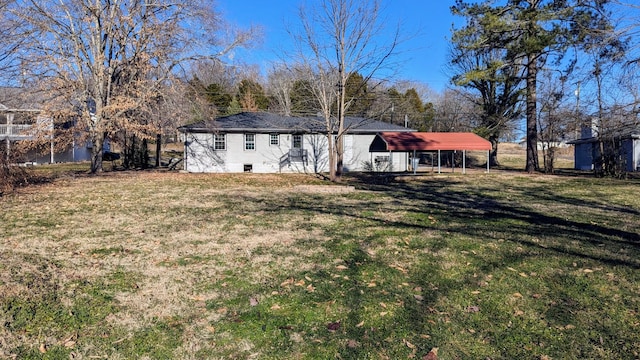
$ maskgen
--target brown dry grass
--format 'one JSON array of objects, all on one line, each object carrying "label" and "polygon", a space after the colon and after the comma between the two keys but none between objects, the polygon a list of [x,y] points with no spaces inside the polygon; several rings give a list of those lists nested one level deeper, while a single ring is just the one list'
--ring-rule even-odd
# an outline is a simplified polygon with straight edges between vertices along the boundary
[{"label": "brown dry grass", "polygon": [[[115,297],[124,310],[107,318],[109,325],[124,327],[132,331],[148,326],[154,319],[191,318],[196,319],[187,326],[186,334],[200,333],[225,312],[205,312],[205,304],[220,298],[232,296],[234,291],[223,284],[230,269],[244,269],[249,284],[261,284],[276,273],[298,272],[323,266],[308,260],[321,250],[317,247],[295,245],[313,242],[318,246],[324,239],[314,228],[312,224],[336,221],[330,216],[308,216],[304,214],[289,214],[283,219],[277,217],[260,224],[251,223],[255,217],[263,218],[269,210],[269,202],[278,203],[297,194],[324,194],[353,192],[353,188],[315,185],[318,179],[305,175],[284,177],[276,175],[225,176],[159,173],[108,173],[102,176],[60,179],[54,183],[25,189],[1,202],[0,206],[4,213],[0,244],[3,253],[31,255],[64,265],[55,269],[57,286],[68,289],[76,279],[97,279],[119,271],[136,274],[139,281],[134,285],[135,291],[119,291]],[[25,291],[7,279],[0,278],[0,292],[7,296]],[[289,225],[306,222],[308,230]],[[223,292],[214,284],[222,284]],[[269,267],[277,262],[277,268]]]}]

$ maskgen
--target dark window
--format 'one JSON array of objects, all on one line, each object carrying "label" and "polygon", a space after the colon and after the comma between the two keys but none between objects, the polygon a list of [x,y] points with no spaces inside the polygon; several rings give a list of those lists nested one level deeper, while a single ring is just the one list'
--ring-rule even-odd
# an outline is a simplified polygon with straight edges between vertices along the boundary
[{"label": "dark window", "polygon": [[226,135],[224,134],[214,134],[214,150],[226,150]]}]

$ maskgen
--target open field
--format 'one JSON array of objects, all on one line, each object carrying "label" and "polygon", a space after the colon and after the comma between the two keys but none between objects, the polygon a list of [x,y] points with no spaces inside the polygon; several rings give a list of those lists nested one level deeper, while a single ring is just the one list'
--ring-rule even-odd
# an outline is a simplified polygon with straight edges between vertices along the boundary
[{"label": "open field", "polygon": [[337,188],[310,175],[205,175],[145,172],[116,172],[98,176],[60,177],[52,183],[23,189],[0,200],[0,359],[269,359],[298,358],[383,359],[422,358],[434,347],[440,359],[640,359],[640,183],[636,181],[498,173],[451,174],[397,177],[353,177]]}]

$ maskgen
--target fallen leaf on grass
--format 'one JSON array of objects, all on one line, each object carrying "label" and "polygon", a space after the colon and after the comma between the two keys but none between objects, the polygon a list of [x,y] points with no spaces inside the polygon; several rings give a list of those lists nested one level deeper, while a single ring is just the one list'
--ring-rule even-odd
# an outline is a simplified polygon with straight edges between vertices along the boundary
[{"label": "fallen leaf on grass", "polygon": [[476,313],[480,311],[480,310],[479,306],[471,306],[467,307],[466,311],[470,313]]},{"label": "fallen leaf on grass", "polygon": [[45,343],[41,343],[39,347],[39,352],[43,354],[47,352],[46,345]]},{"label": "fallen leaf on grass", "polygon": [[586,273],[593,273],[594,271],[595,270],[587,269],[583,269],[583,272]]},{"label": "fallen leaf on grass", "polygon": [[437,347],[433,347],[422,359],[423,360],[436,360],[438,359],[437,355],[438,353],[438,349]]},{"label": "fallen leaf on grass", "polygon": [[254,307],[258,305],[259,304],[258,300],[254,297],[250,297],[249,301],[250,305],[250,306]]},{"label": "fallen leaf on grass", "polygon": [[358,347],[358,342],[355,340],[349,339],[347,345],[348,347],[353,349],[354,348]]},{"label": "fallen leaf on grass", "polygon": [[348,269],[348,267],[344,265],[337,265],[336,268],[338,270],[344,270]]},{"label": "fallen leaf on grass", "polygon": [[365,322],[363,321],[359,322],[361,323],[356,324],[356,327],[359,328],[363,326],[364,326]]},{"label": "fallen leaf on grass", "polygon": [[518,298],[523,298],[523,295],[518,292],[517,292],[513,294],[513,297]]},{"label": "fallen leaf on grass", "polygon": [[417,352],[417,348],[415,345],[404,339],[403,340],[403,341],[408,348],[412,349],[412,353],[408,355],[408,358],[412,358],[411,359],[415,358],[415,356]]},{"label": "fallen leaf on grass", "polygon": [[77,334],[74,334],[63,340],[62,339],[63,346],[69,349],[74,347],[76,343],[75,339],[77,338]]},{"label": "fallen leaf on grass", "polygon": [[218,314],[224,315],[228,313],[228,309],[225,307],[221,308],[216,311]]},{"label": "fallen leaf on grass", "polygon": [[425,298],[421,295],[414,295],[414,298],[418,301],[423,301],[424,299]]},{"label": "fallen leaf on grass", "polygon": [[334,322],[327,324],[327,329],[330,331],[337,331],[340,327],[341,325],[339,321],[335,322]]},{"label": "fallen leaf on grass", "polygon": [[390,267],[395,269],[405,274],[407,273],[407,270],[398,265],[392,264],[394,265],[390,265]]},{"label": "fallen leaf on grass", "polygon": [[277,304],[275,304],[271,306],[270,309],[273,310],[279,310],[282,308]]}]

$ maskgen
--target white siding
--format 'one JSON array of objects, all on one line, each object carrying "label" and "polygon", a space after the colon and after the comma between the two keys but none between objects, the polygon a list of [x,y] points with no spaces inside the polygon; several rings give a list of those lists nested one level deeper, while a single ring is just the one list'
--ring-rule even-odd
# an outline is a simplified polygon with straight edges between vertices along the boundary
[{"label": "white siding", "polygon": [[[292,147],[293,134],[279,134],[279,145],[270,145],[270,133],[255,134],[255,150],[245,150],[243,133],[226,133],[226,150],[213,150],[213,134],[190,133],[186,135],[185,150],[185,170],[192,172],[245,172],[245,167],[250,165],[252,173],[300,172],[314,173],[319,172],[328,172],[328,148],[326,134],[304,134],[302,148],[307,151],[307,160],[306,164],[299,160],[287,162],[281,167],[281,160],[289,151]],[[345,171],[365,171],[365,162],[370,162],[374,159],[373,154],[369,153],[369,148],[375,136],[374,134],[346,134],[343,139],[345,147],[344,160]],[[403,171],[407,170],[406,161],[406,154],[402,153],[391,153],[392,171]]]},{"label": "white siding", "polygon": [[227,151],[215,151],[213,145],[213,134],[207,133],[188,133],[185,137],[184,166],[185,170],[191,172],[228,172],[225,166],[225,162]]},{"label": "white siding", "polygon": [[634,139],[633,142],[633,171],[640,171],[640,139]]}]

